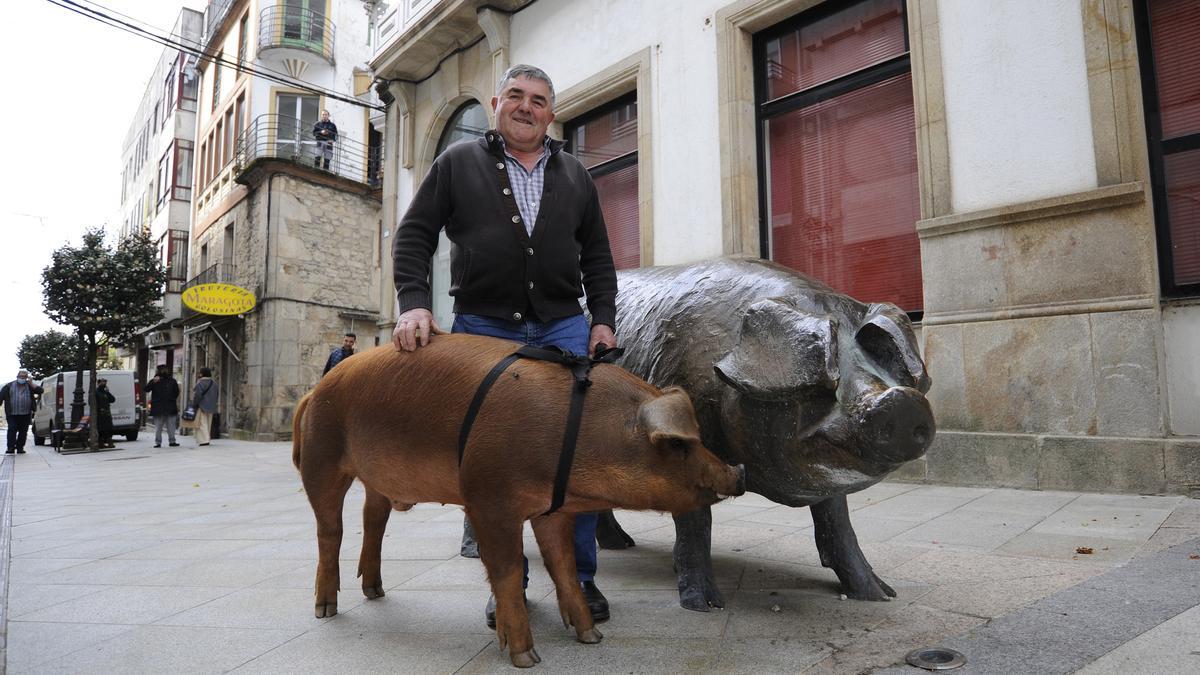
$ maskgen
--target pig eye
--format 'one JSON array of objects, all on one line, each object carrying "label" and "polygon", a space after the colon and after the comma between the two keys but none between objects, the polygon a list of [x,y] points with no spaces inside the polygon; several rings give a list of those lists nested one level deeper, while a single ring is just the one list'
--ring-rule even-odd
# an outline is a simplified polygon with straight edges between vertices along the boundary
[{"label": "pig eye", "polygon": [[686,456],[689,450],[689,446],[687,441],[681,438],[673,437],[668,440],[668,447],[673,451],[679,452]]}]

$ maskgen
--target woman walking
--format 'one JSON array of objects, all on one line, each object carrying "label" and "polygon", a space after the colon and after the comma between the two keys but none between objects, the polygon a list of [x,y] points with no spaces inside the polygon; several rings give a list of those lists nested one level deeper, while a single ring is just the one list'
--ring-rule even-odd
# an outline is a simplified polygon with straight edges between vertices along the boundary
[{"label": "woman walking", "polygon": [[193,389],[192,402],[195,412],[196,431],[195,435],[198,446],[206,446],[210,444],[211,426],[214,414],[217,410],[219,392],[212,377],[212,372],[210,368],[204,366],[200,371],[200,377],[196,382]]}]

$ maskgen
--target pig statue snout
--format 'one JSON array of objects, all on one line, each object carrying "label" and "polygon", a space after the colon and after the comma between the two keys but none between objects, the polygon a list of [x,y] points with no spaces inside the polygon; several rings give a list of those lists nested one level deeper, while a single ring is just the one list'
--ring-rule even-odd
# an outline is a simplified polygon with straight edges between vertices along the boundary
[{"label": "pig statue snout", "polygon": [[921,457],[933,441],[936,429],[933,413],[927,398],[917,389],[901,386],[889,388],[866,400],[861,418],[861,425],[873,447],[863,453],[872,458],[898,464]]}]

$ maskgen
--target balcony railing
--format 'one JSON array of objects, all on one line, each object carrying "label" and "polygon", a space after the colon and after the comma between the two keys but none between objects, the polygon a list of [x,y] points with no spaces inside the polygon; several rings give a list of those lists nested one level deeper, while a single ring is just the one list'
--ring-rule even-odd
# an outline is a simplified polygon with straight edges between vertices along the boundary
[{"label": "balcony railing", "polygon": [[217,36],[217,31],[228,13],[235,0],[210,0],[206,8],[205,36],[204,40],[206,45]]},{"label": "balcony railing", "polygon": [[[210,266],[187,281],[180,291],[184,291],[194,286],[211,283],[233,283],[233,264],[218,263]],[[181,318],[186,320],[197,315],[199,313],[185,305],[181,311]]]},{"label": "balcony railing", "polygon": [[336,28],[322,11],[315,11],[301,7],[290,6],[280,3],[261,10],[259,21],[258,50],[260,54],[267,49],[289,48],[302,50],[317,54],[330,63],[334,64],[334,47]]},{"label": "balcony railing", "polygon": [[382,148],[369,146],[340,134],[327,152],[312,135],[313,123],[284,115],[265,114],[256,117],[238,140],[235,172],[242,172],[258,159],[269,158],[288,160],[373,187],[380,187],[382,178]]}]

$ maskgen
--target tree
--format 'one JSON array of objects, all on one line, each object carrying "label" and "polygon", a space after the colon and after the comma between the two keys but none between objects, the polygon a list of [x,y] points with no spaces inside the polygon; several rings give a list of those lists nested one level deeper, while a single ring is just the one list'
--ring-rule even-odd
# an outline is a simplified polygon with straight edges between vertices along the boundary
[{"label": "tree", "polygon": [[56,330],[51,330],[38,334],[24,336],[17,351],[17,357],[21,367],[29,371],[32,377],[39,380],[53,373],[74,369],[77,365],[78,347],[78,337]]},{"label": "tree", "polygon": [[[105,244],[103,229],[94,228],[85,231],[81,247],[62,246],[53,253],[51,264],[43,272],[44,307],[48,316],[58,323],[75,327],[86,353],[76,381],[76,401],[72,404],[71,426],[78,425],[82,412],[82,367],[87,367],[91,375],[87,394],[91,410],[95,411],[95,376],[98,345],[110,341],[118,343],[132,341],[139,330],[153,325],[162,319],[162,309],[155,303],[161,297],[165,272],[147,232],[140,231],[121,240],[114,249]],[[98,446],[98,423],[92,423],[89,444],[94,451]]]}]

